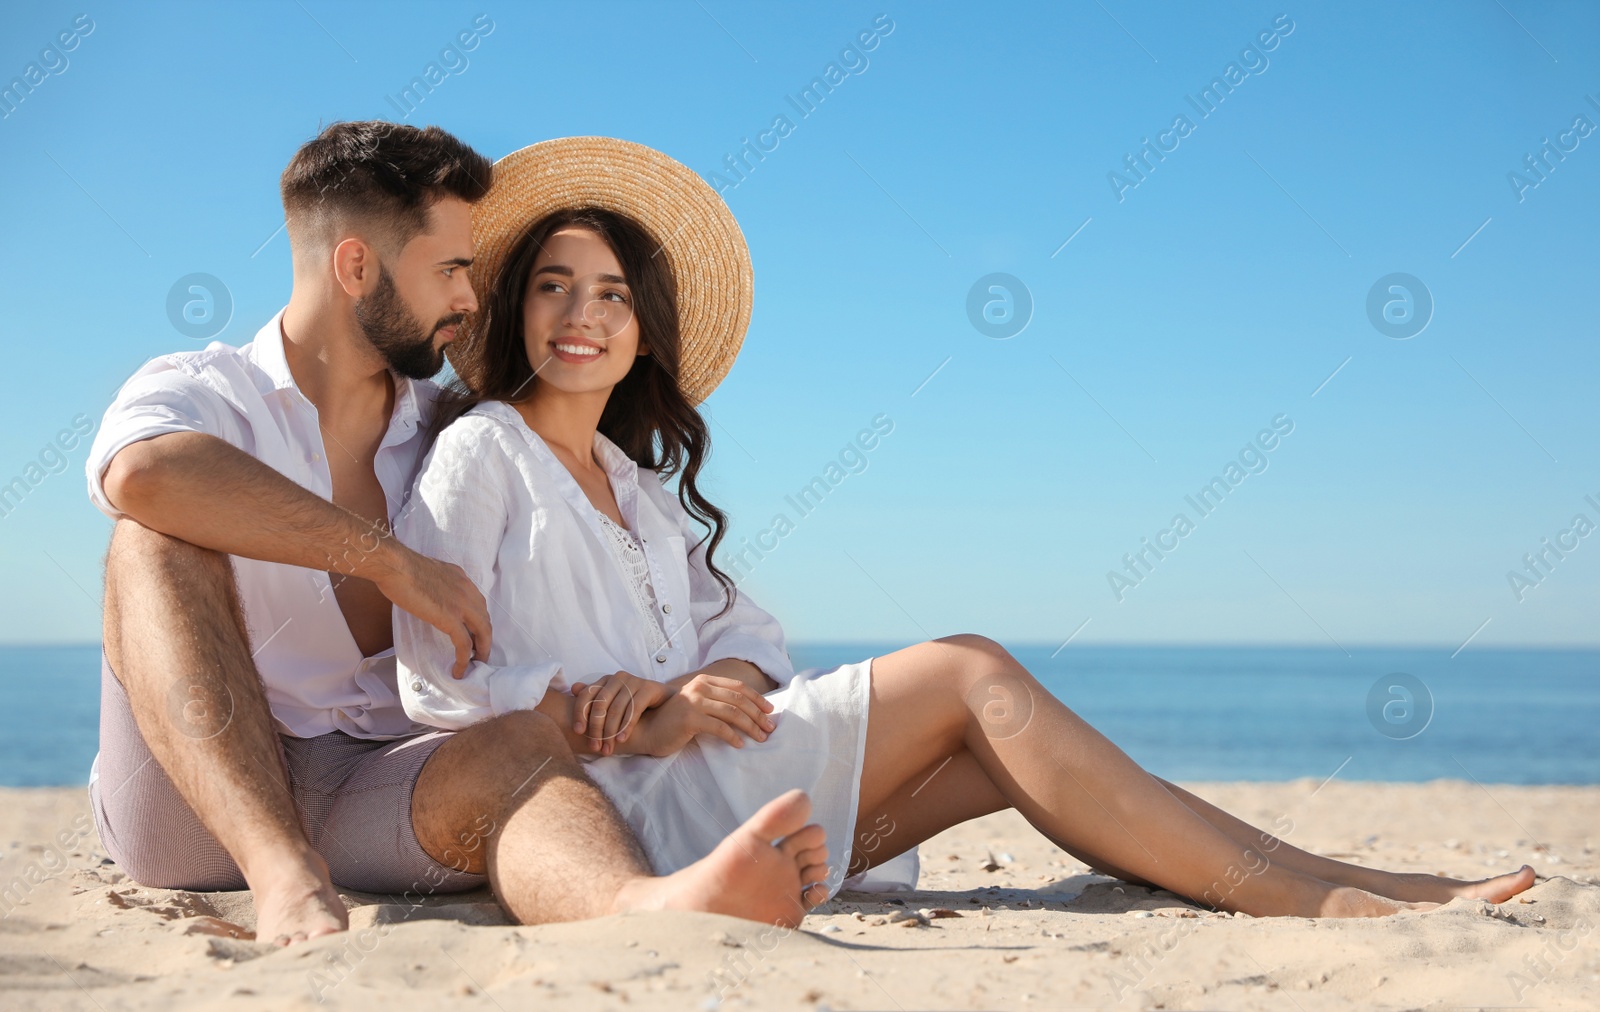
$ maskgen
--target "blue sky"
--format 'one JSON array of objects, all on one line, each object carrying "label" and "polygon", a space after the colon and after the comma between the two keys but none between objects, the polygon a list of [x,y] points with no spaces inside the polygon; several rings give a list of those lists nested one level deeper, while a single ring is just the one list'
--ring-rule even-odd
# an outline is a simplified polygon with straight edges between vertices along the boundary
[{"label": "blue sky", "polygon": [[[1588,3],[1209,5],[1204,11],[1133,2],[965,5],[659,3],[371,5],[292,1],[99,9],[11,4],[0,15],[0,82],[42,68],[38,85],[0,119],[3,325],[12,381],[0,408],[0,481],[43,476],[0,522],[0,642],[90,640],[99,634],[100,561],[110,525],[84,496],[82,445],[57,456],[49,444],[81,414],[96,422],[122,380],[149,356],[201,346],[167,318],[167,294],[179,277],[203,271],[226,284],[234,311],[218,339],[241,344],[286,301],[291,278],[276,179],[297,146],[333,119],[403,118],[391,99],[433,62],[457,68],[404,121],[444,126],[492,158],[549,137],[605,133],[657,146],[709,178],[783,114],[791,127],[726,197],[751,243],[756,279],[754,318],[738,365],[708,403],[717,447],[706,486],[752,541],[783,512],[794,525],[743,584],[799,640],[912,641],[967,630],[1015,641],[1301,643],[1336,649],[1369,644],[1600,644],[1600,536],[1566,535],[1573,547],[1518,591],[1507,576],[1582,515],[1600,524],[1595,413],[1600,136],[1579,136],[1600,123],[1600,8]],[[1425,328],[1407,339],[1381,333],[1366,308],[1374,283],[1397,272],[1421,281],[1433,306]],[[968,316],[969,293],[988,274],[1010,274],[1033,308],[1020,334],[989,337]],[[803,518],[788,501],[881,414],[894,428]],[[1293,427],[1207,516],[1185,502],[1277,419]],[[807,116],[789,102],[834,63],[844,77]],[[1147,140],[1175,146],[1138,180],[1124,164]],[[1549,140],[1573,148],[1538,180],[1523,161]],[[1189,99],[1230,73],[1237,85],[1206,116]],[[462,59],[441,52],[476,23],[494,25]],[[1135,564],[1135,586],[1122,558],[1165,536],[1177,548]],[[980,287],[979,299],[1003,325],[1007,294]],[[78,24],[70,53],[43,52]],[[1404,323],[1406,290],[1382,296]],[[844,53],[878,22],[872,50]],[[1181,511],[1194,529],[1163,536]]]}]

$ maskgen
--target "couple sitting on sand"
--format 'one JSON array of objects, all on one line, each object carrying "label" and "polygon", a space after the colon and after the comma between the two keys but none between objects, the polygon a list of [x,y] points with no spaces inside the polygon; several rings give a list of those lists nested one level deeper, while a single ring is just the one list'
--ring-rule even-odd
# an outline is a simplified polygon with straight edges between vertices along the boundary
[{"label": "couple sitting on sand", "polygon": [[[532,145],[493,164],[439,128],[336,123],[300,149],[281,177],[294,277],[289,303],[242,349],[219,344],[150,361],[116,395],[87,462],[92,500],[116,521],[107,558],[101,744],[89,788],[103,845],[134,881],[152,887],[253,890],[259,939],[290,942],[347,927],[337,887],[414,896],[489,886],[520,923],[590,918],[628,909],[693,908],[789,926],[840,888],[914,885],[916,845],[949,826],[1014,807],[1055,844],[1102,872],[1252,915],[1375,916],[1471,895],[1501,901],[1533,883],[1531,868],[1481,882],[1385,873],[1308,854],[1149,774],[1055,698],[1000,645],[977,635],[955,635],[835,668],[794,671],[779,623],[736,588],[715,562],[727,518],[698,487],[710,440],[697,406],[729,370],[749,319],[753,283],[745,241],[726,206],[699,177],[659,152],[617,139],[571,138]],[[448,352],[460,380],[444,391],[430,383]]]}]

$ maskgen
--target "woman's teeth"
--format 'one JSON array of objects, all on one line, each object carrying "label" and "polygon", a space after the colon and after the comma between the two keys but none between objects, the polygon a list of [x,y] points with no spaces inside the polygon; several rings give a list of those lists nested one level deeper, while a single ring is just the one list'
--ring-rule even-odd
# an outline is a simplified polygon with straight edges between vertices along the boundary
[{"label": "woman's teeth", "polygon": [[556,350],[568,354],[586,356],[596,356],[601,353],[601,349],[590,346],[561,343],[555,345]]}]

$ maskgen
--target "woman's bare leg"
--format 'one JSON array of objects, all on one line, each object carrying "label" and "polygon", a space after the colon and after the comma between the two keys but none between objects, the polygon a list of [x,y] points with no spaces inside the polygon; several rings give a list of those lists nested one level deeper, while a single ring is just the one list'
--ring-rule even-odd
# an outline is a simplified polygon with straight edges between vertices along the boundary
[{"label": "woman's bare leg", "polygon": [[[918,645],[873,660],[870,712],[861,787],[861,812],[875,812],[919,773],[966,748],[1001,795],[1036,827],[1071,851],[1102,856],[1130,874],[1203,903],[1257,915],[1368,916],[1398,912],[1405,904],[1297,872],[1269,861],[1257,846],[1241,845],[1197,814],[1040,685],[1014,658],[992,641],[976,636],[956,636]],[[939,825],[972,805],[924,790],[915,804],[935,810],[923,817]]]},{"label": "woman's bare leg", "polygon": [[[860,808],[848,874],[854,875],[913,848],[945,830],[975,818],[1011,808],[1010,803],[990,779],[973,754],[964,748],[924,769],[874,809]],[[1135,884],[1151,885],[1104,858],[1087,852],[1072,843],[1052,838],[1051,842],[1097,872]]]},{"label": "woman's bare leg", "polygon": [[1499,904],[1530,887],[1534,881],[1534,870],[1526,864],[1517,872],[1482,880],[1466,881],[1425,874],[1396,873],[1364,867],[1308,853],[1250,825],[1183,789],[1158,778],[1168,791],[1212,825],[1239,844],[1259,847],[1269,859],[1292,870],[1336,884],[1355,887],[1397,900],[1445,902],[1457,897],[1480,898]]},{"label": "woman's bare leg", "polygon": [[[875,809],[861,809],[848,874],[853,875],[890,859],[961,823],[1012,807],[969,750],[964,748],[922,770]],[[1257,846],[1267,858],[1295,871],[1338,885],[1352,886],[1397,900],[1442,902],[1458,896],[1477,897],[1500,903],[1531,885],[1532,869],[1479,881],[1463,881],[1429,875],[1393,873],[1362,867],[1311,854],[1243,821],[1170,782],[1156,778],[1171,794],[1242,847]],[[1069,841],[1051,838],[1051,842],[1096,872],[1140,885],[1154,886],[1099,855],[1086,852]]]},{"label": "woman's bare leg", "polygon": [[[875,809],[861,808],[848,874],[856,874],[914,847],[957,824],[1012,807],[971,752],[964,748],[920,771]],[[1427,875],[1407,875],[1366,868],[1310,854],[1235,817],[1174,784],[1157,777],[1157,781],[1189,808],[1242,847],[1257,847],[1267,859],[1294,871],[1337,885],[1351,886],[1397,900],[1442,902],[1458,896],[1479,897],[1500,903],[1531,885],[1532,868],[1475,883]],[[1089,853],[1069,841],[1051,838],[1051,842],[1097,872],[1139,885],[1154,886],[1099,855]]]}]

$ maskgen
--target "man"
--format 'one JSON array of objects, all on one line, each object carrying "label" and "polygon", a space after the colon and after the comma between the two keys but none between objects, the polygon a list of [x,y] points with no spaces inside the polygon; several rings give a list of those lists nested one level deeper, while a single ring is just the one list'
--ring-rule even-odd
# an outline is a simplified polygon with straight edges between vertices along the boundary
[{"label": "man", "polygon": [[290,302],[246,345],[167,355],[148,363],[122,388],[106,415],[87,463],[91,499],[116,522],[107,558],[101,744],[89,785],[98,828],[110,854],[136,882],[155,887],[252,890],[259,938],[286,943],[346,928],[348,920],[333,883],[369,891],[433,893],[491,885],[505,909],[524,922],[578,919],[641,907],[700,909],[793,925],[807,908],[801,870],[826,860],[819,827],[806,825],[810,801],[798,790],[773,801],[702,861],[669,877],[654,877],[634,837],[573,757],[588,740],[533,709],[509,712],[456,733],[431,731],[407,719],[396,692],[390,606],[399,606],[447,634],[456,645],[456,671],[491,651],[490,606],[458,568],[409,551],[389,534],[416,470],[446,345],[477,304],[466,273],[472,261],[471,206],[490,186],[491,163],[446,132],[379,122],[335,123],[298,151],[280,180],[294,267]]}]

